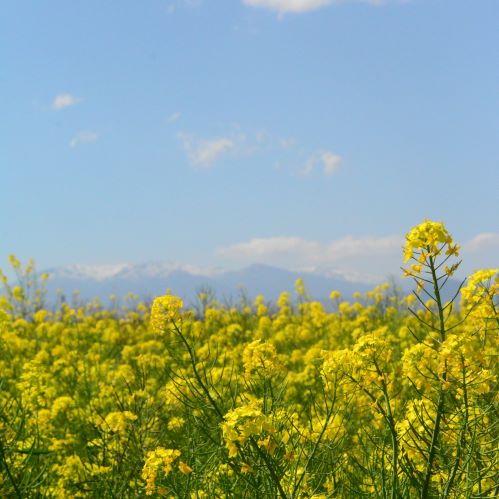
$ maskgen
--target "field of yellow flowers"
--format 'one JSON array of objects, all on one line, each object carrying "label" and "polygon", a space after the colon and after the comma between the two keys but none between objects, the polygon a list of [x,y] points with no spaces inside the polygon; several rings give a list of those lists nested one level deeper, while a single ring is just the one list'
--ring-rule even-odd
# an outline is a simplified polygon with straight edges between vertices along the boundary
[{"label": "field of yellow flowers", "polygon": [[415,293],[404,297],[385,284],[349,303],[333,290],[328,305],[310,300],[301,280],[297,281],[295,298],[284,292],[273,307],[261,297],[229,309],[200,294],[198,309],[187,310],[180,299],[170,294],[156,299],[150,308],[141,303],[118,310],[105,310],[96,303],[74,308],[64,303],[52,310],[43,309],[43,286],[31,265],[24,269],[14,257],[10,258],[20,283],[11,286],[4,277],[6,292],[0,304],[0,497],[49,497],[302,498],[448,498],[499,497],[499,417],[498,394],[499,270],[481,270],[468,277],[452,301],[443,304],[440,293],[459,265],[459,249],[442,223],[426,220],[406,235],[404,275],[414,280]]}]

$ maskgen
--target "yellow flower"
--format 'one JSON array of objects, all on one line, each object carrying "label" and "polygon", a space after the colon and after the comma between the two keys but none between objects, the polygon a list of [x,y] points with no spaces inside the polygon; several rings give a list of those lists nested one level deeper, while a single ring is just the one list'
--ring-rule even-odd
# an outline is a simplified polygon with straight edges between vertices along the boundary
[{"label": "yellow flower", "polygon": [[146,495],[153,495],[156,490],[156,483],[158,472],[161,470],[164,476],[168,476],[173,471],[173,463],[181,454],[179,450],[171,449],[166,449],[162,447],[159,447],[154,450],[148,452],[142,471],[142,477],[146,482]]},{"label": "yellow flower", "polygon": [[245,370],[245,376],[249,377],[256,374],[266,378],[270,377],[277,373],[281,368],[277,358],[277,353],[275,348],[272,344],[265,342],[263,343],[259,340],[255,340],[246,346],[243,352],[243,363]]},{"label": "yellow flower", "polygon": [[171,418],[167,425],[167,427],[170,431],[174,431],[179,429],[183,427],[185,423],[185,422],[184,418],[180,417],[175,417]]},{"label": "yellow flower", "polygon": [[275,441],[269,434],[266,438],[262,439],[261,439],[257,442],[259,446],[265,448],[272,455],[274,451],[277,446]]},{"label": "yellow flower", "polygon": [[154,332],[163,332],[169,322],[177,317],[179,311],[183,306],[183,301],[178,297],[171,295],[164,295],[166,296],[157,297],[153,302],[151,309],[151,313],[150,324]]},{"label": "yellow flower", "polygon": [[107,415],[104,421],[101,425],[103,430],[113,432],[111,433],[124,434],[129,426],[133,421],[137,420],[137,416],[129,411],[124,411],[122,412],[112,412]]},{"label": "yellow flower", "polygon": [[74,403],[74,401],[71,397],[67,396],[62,396],[54,400],[51,410],[51,417],[53,418],[57,417],[58,414],[66,412]]},{"label": "yellow flower", "polygon": [[252,467],[248,464],[247,463],[243,463],[241,466],[241,472],[244,473],[252,473],[254,471]]},{"label": "yellow flower", "polygon": [[302,278],[298,278],[295,283],[295,290],[298,295],[302,297],[305,297],[306,293],[304,282]]},{"label": "yellow flower", "polygon": [[290,295],[288,292],[282,292],[279,297],[277,301],[277,306],[281,309],[285,308],[289,306],[291,296]]},{"label": "yellow flower", "polygon": [[455,245],[451,236],[445,227],[443,223],[435,222],[425,218],[424,222],[412,229],[406,236],[406,243],[404,249],[404,261],[407,261],[417,253],[419,262],[423,263],[427,257],[435,257],[442,251],[443,246],[447,245],[446,255],[458,255],[459,246]]},{"label": "yellow flower", "polygon": [[16,256],[12,254],[8,256],[9,262],[13,269],[19,269],[21,265],[20,261],[15,257]]},{"label": "yellow flower", "polygon": [[499,295],[499,269],[486,269],[479,270],[472,274],[468,279],[467,285],[461,289],[461,308],[466,311],[470,319],[485,325],[498,316],[498,306],[494,303],[494,299]]},{"label": "yellow flower", "polygon": [[22,287],[18,285],[16,285],[16,286],[12,288],[12,292],[13,298],[17,301],[24,301],[25,297],[24,291]]},{"label": "yellow flower", "polygon": [[224,417],[224,421],[221,425],[223,434],[229,453],[229,457],[233,457],[237,455],[239,445],[243,445],[250,436],[259,436],[265,432],[272,432],[273,428],[269,416],[265,415],[260,409],[261,401],[256,400],[246,405],[241,406],[227,413]]},{"label": "yellow flower", "polygon": [[180,461],[178,465],[178,468],[183,474],[187,475],[193,472],[192,468],[182,461]]}]

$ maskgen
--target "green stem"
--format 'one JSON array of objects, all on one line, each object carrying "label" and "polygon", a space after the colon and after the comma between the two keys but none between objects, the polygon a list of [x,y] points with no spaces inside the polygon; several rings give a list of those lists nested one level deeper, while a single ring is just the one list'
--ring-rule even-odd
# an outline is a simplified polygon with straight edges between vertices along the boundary
[{"label": "green stem", "polygon": [[264,462],[271,476],[272,480],[278,489],[279,495],[282,499],[287,499],[287,496],[281,485],[280,480],[275,471],[273,466],[265,452],[258,446],[258,444],[253,437],[250,437],[250,441],[253,447]]},{"label": "green stem", "polygon": [[390,430],[392,442],[392,487],[391,498],[396,499],[398,492],[398,444],[397,435],[394,418],[392,412],[388,394],[386,384],[384,378],[382,381],[382,389],[385,401],[386,408],[387,414],[387,420]]},{"label": "green stem", "polygon": [[304,478],[310,464],[315,455],[323,437],[329,424],[331,417],[333,413],[333,409],[334,405],[333,404],[327,414],[325,422],[320,434],[315,442],[312,450],[308,457],[302,473],[300,477],[293,488],[292,497],[294,498],[296,493],[300,486]]},{"label": "green stem", "polygon": [[[433,464],[436,456],[442,416],[444,408],[445,400],[442,381],[439,381],[439,392],[437,406],[437,411],[429,451],[421,495],[421,499],[427,499],[429,496],[429,492],[431,477],[433,473]],[[429,256],[429,265],[433,282],[435,298],[438,310],[439,322],[440,344],[444,342],[446,338],[445,322],[444,317],[444,311],[442,305],[438,280],[436,275],[435,262],[433,256]],[[444,383],[447,377],[446,367],[441,377]]]},{"label": "green stem", "polygon": [[461,356],[462,374],[462,378],[465,410],[463,427],[461,431],[460,439],[456,451],[456,459],[448,481],[443,492],[442,499],[447,499],[448,498],[458,470],[462,452],[466,443],[466,433],[468,429],[469,415],[468,406],[469,408],[468,399],[466,377],[466,369],[463,356]]},{"label": "green stem", "polygon": [[7,475],[12,484],[17,498],[22,498],[21,492],[20,491],[12,475],[5,456],[4,447],[2,443],[0,441],[0,446],[1,462],[3,462]]},{"label": "green stem", "polygon": [[206,386],[203,382],[199,373],[196,366],[196,361],[194,353],[191,347],[179,328],[173,320],[172,322],[176,331],[179,335],[187,350],[189,355],[194,375],[197,381],[210,402],[215,411],[220,418],[223,419],[223,414],[209,392],[208,388]]}]

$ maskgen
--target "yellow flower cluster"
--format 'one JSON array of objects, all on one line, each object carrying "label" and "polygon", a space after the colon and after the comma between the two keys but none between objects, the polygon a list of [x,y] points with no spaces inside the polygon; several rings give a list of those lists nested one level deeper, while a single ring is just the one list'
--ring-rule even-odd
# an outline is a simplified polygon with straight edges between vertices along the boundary
[{"label": "yellow flower cluster", "polygon": [[156,491],[157,486],[156,484],[158,473],[162,472],[162,475],[166,477],[173,471],[173,464],[178,457],[182,454],[179,450],[162,448],[161,446],[156,449],[148,452],[142,471],[142,476],[146,483],[146,495],[153,495]]},{"label": "yellow flower cluster", "polygon": [[183,301],[178,297],[171,295],[165,295],[154,299],[151,309],[151,314],[150,323],[153,330],[157,332],[163,332],[168,326],[169,322],[177,318],[180,310],[183,306]]},{"label": "yellow flower cluster", "polygon": [[261,409],[261,401],[256,400],[232,410],[225,414],[224,421],[221,426],[226,445],[229,452],[229,457],[233,457],[237,455],[238,451],[247,441],[252,436],[260,436],[266,433],[272,433],[273,429],[271,421],[268,416],[263,413]]},{"label": "yellow flower cluster", "polygon": [[447,246],[446,255],[458,255],[459,246],[454,243],[452,238],[443,223],[432,221],[425,218],[425,221],[414,228],[406,235],[406,243],[404,249],[404,262],[414,257],[416,251],[419,263],[423,263],[427,257],[435,257],[440,254],[444,246]]},{"label": "yellow flower cluster", "polygon": [[120,412],[116,411],[108,414],[103,422],[101,426],[104,431],[108,431],[114,433],[121,434],[125,434],[130,425],[133,421],[137,420],[137,416],[130,411],[126,411]]},{"label": "yellow flower cluster", "polygon": [[259,340],[255,340],[244,347],[242,359],[245,372],[245,376],[249,378],[254,375],[264,378],[270,378],[283,369],[279,363],[276,349],[272,344]]},{"label": "yellow flower cluster", "polygon": [[464,311],[479,324],[483,324],[484,322],[497,320],[499,293],[499,269],[488,269],[477,271],[470,276],[466,285],[461,290],[461,306]]}]

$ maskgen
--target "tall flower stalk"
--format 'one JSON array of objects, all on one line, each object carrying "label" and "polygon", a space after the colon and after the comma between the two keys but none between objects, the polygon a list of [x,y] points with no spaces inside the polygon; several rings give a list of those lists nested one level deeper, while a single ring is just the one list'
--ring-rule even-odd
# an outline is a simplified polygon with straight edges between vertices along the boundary
[{"label": "tall flower stalk", "polygon": [[[426,321],[415,311],[410,309],[414,316],[423,324],[439,334],[433,344],[433,348],[438,352],[445,341],[447,328],[445,313],[446,309],[452,307],[452,301],[444,305],[442,301],[441,291],[449,279],[458,268],[460,261],[452,263],[450,267],[446,264],[450,258],[459,256],[459,246],[455,244],[450,234],[442,223],[426,220],[421,224],[415,227],[406,236],[406,242],[404,250],[405,262],[413,261],[411,267],[404,270],[405,276],[411,276],[414,280],[417,287],[414,293],[421,305],[437,320],[430,324]],[[436,412],[427,452],[427,456],[421,490],[421,498],[426,499],[430,494],[431,477],[434,471],[434,464],[438,448],[442,420],[445,410],[445,395],[444,386],[447,381],[447,366],[445,361],[444,366],[439,378],[437,390]],[[425,294],[436,307],[436,311],[421,299],[421,294]]]}]

